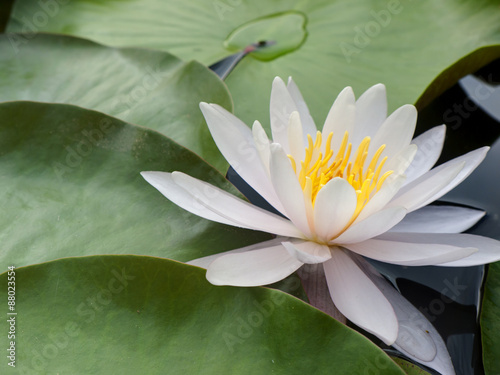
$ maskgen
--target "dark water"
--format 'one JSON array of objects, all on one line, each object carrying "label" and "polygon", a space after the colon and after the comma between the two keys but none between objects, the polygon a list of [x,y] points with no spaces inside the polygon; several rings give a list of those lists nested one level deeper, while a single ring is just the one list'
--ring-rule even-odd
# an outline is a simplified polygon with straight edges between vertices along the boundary
[{"label": "dark water", "polygon": [[[419,113],[416,135],[436,125],[443,123],[447,123],[447,134],[444,149],[438,164],[480,147],[487,145],[492,147],[483,163],[463,182],[453,190],[440,199],[441,203],[463,205],[485,210],[487,214],[482,220],[467,232],[500,240],[500,164],[500,98],[497,92],[490,91],[499,83],[500,60],[489,65],[476,73],[476,77],[482,77],[487,85],[481,84],[469,79],[462,81],[475,100],[471,98],[460,84],[456,84]],[[483,283],[487,268],[483,266],[454,268],[440,267],[404,267],[374,262],[379,270],[398,287],[402,294],[429,319],[444,339],[450,353],[457,375],[484,375],[482,357],[479,318]],[[488,109],[488,113],[479,106],[484,104]]]},{"label": "dark water", "polygon": [[[475,76],[483,79],[489,85],[485,86],[469,80],[463,81],[472,96],[468,96],[460,84],[456,84],[425,108],[420,110],[415,136],[441,123],[447,123],[447,134],[444,148],[438,164],[485,145],[493,146],[485,160],[461,185],[440,199],[441,204],[455,204],[464,205],[485,210],[487,214],[482,220],[467,232],[500,239],[500,148],[500,98],[493,90],[500,80],[500,59],[477,72]],[[405,267],[374,262],[376,266],[400,291],[404,296],[428,318],[442,336],[448,348],[456,371],[458,375],[484,375],[482,360],[479,320],[481,301],[481,291],[486,271],[484,266],[454,268],[448,267]],[[227,177],[251,202],[269,210],[277,212],[251,188],[230,168]],[[231,69],[235,66],[233,57],[225,66]],[[385,347],[390,354],[398,354],[395,350]],[[488,114],[481,106],[488,106]],[[431,374],[436,372],[427,369]]]},{"label": "dark water", "polygon": [[[467,232],[500,240],[500,193],[498,187],[500,182],[500,98],[497,91],[491,91],[499,85],[500,59],[477,72],[475,76],[483,78],[487,85],[468,80],[462,80],[471,96],[467,95],[460,83],[455,85],[419,113],[418,134],[437,124],[447,123],[447,135],[442,155],[438,163],[443,162],[487,144],[492,147],[485,160],[467,179],[441,199],[441,201],[484,209],[488,213],[482,220]],[[381,269],[398,287],[403,295],[427,316],[445,340],[457,373],[461,375],[477,375],[484,374],[481,349],[480,332],[478,321],[481,303],[481,289],[487,267],[482,266],[458,268],[434,267],[403,267],[380,265]],[[487,106],[489,114],[481,108],[478,104]]]}]

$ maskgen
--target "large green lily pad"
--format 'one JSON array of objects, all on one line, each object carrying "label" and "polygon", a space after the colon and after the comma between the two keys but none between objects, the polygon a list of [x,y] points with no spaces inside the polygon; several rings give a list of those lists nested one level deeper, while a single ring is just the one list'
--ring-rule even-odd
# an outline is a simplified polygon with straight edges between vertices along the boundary
[{"label": "large green lily pad", "polygon": [[192,61],[187,63],[166,52],[135,48],[110,48],[84,39],[59,35],[38,34],[32,39],[27,40],[25,36],[13,34],[0,35],[0,101],[25,100],[74,104],[112,115],[125,121],[158,130],[202,157],[221,171],[227,170],[227,163],[218,150],[210,135],[199,108],[199,101],[216,102],[228,109],[232,110],[232,101],[225,85],[215,74],[200,63]]},{"label": "large green lily pad", "polygon": [[[248,34],[255,33],[255,43],[264,38],[277,41],[273,51],[274,59],[258,56],[246,58],[226,80],[234,99],[236,114],[250,124],[257,119],[267,124],[270,86],[274,76],[293,76],[302,90],[316,121],[321,124],[335,96],[345,86],[353,86],[358,96],[370,86],[379,82],[387,84],[390,110],[406,103],[416,103],[423,106],[462,76],[473,71],[500,56],[500,9],[496,0],[462,0],[422,1],[400,0],[311,1],[223,0],[208,1],[198,0],[183,2],[172,0],[76,0],[70,1],[54,0],[55,5],[49,10],[41,9],[38,0],[17,0],[7,28],[8,32],[26,32],[33,36],[41,30],[81,36],[113,46],[142,46],[169,51],[185,59],[196,59],[206,64],[210,64],[234,52],[234,35],[242,36],[237,41],[249,41]],[[303,15],[304,23],[299,19],[294,21],[292,16]],[[275,17],[275,22],[268,22],[270,17]],[[256,21],[263,27],[254,26]],[[301,37],[300,26],[304,29]]]},{"label": "large green lily pad", "polygon": [[483,361],[486,375],[495,375],[500,373],[500,364],[499,360],[500,350],[500,339],[499,335],[500,329],[500,262],[496,262],[489,266],[486,284],[487,286],[484,291],[484,296],[481,315],[481,331],[483,354]]},{"label": "large green lily pad", "polygon": [[416,365],[412,363],[397,357],[392,357],[393,360],[404,370],[407,375],[429,375],[429,373]]},{"label": "large green lily pad", "polygon": [[[163,259],[138,256],[93,256],[60,260],[15,270],[16,288],[16,369],[5,373],[20,374],[201,374],[205,375],[286,374],[361,374],[382,373],[388,375],[404,373],[388,356],[363,336],[297,299],[279,291],[263,288],[214,287],[207,282],[202,269]],[[10,344],[7,338],[9,323],[2,318],[3,335],[0,340],[2,348],[8,349]],[[1,285],[7,286],[7,271],[0,276]],[[7,301],[6,286],[0,292],[0,300]]]},{"label": "large green lily pad", "polygon": [[101,113],[69,105],[26,102],[0,103],[0,198],[2,205],[0,240],[2,247],[0,254],[0,265],[21,266],[63,257],[102,254],[143,254],[185,261],[269,239],[270,235],[217,224],[188,213],[167,200],[144,180],[139,173],[146,170],[183,171],[237,194],[236,189],[218,172],[197,156],[156,131],[131,125]]}]

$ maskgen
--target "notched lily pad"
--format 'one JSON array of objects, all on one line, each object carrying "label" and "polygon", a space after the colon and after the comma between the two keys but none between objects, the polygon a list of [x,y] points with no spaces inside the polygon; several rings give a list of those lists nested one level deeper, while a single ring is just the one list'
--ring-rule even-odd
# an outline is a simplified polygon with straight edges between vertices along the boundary
[{"label": "notched lily pad", "polygon": [[[112,46],[142,46],[168,51],[186,59],[195,59],[207,65],[213,64],[233,53],[224,46],[224,42],[232,32],[239,29],[243,40],[233,46],[243,48],[247,42],[254,43],[265,37],[272,37],[272,33],[262,33],[262,27],[252,27],[257,20],[275,25],[280,41],[275,47],[282,45],[281,34],[286,42],[301,38],[296,19],[302,13],[307,20],[307,38],[300,47],[278,58],[266,59],[249,58],[241,62],[226,80],[235,102],[236,115],[250,125],[257,119],[267,126],[270,85],[274,76],[292,76],[302,90],[313,116],[318,124],[323,122],[334,98],[345,86],[352,86],[357,96],[375,83],[384,83],[388,89],[389,107],[391,111],[404,104],[417,102],[422,107],[466,74],[474,71],[500,56],[500,10],[496,0],[443,0],[438,2],[418,1],[355,0],[347,2],[343,0],[293,1],[241,0],[190,1],[186,2],[171,0],[120,0],[111,2],[103,0],[73,0],[59,7],[58,12],[36,30],[70,34],[85,37]],[[40,9],[38,0],[17,0],[7,27],[7,32],[17,32],[28,29],[28,24]]]},{"label": "notched lily pad", "polygon": [[99,111],[132,123],[158,130],[199,155],[224,173],[227,168],[227,164],[212,139],[199,108],[199,101],[216,102],[231,111],[233,105],[225,84],[206,67],[195,61],[185,62],[166,52],[135,48],[116,48],[108,47],[83,39],[59,35],[41,34],[33,35],[8,33],[0,36],[0,101],[24,100],[72,104]]},{"label": "notched lily pad", "polygon": [[2,204],[0,240],[2,244],[0,264],[20,266],[64,257],[100,254],[143,254],[185,261],[266,240],[271,235],[225,226],[200,218],[181,209],[162,196],[139,175],[144,170],[170,171],[179,170],[238,194],[222,175],[194,154],[156,131],[131,125],[101,113],[69,105],[26,102],[0,103],[0,192]]},{"label": "notched lily pad", "polygon": [[[302,302],[279,291],[263,288],[214,287],[206,281],[203,270],[168,260],[150,257],[130,256],[94,256],[67,259],[16,269],[17,302],[16,308],[21,318],[16,325],[16,373],[31,374],[53,373],[68,374],[234,374],[332,374],[345,374],[382,373],[386,375],[404,375],[401,369],[384,353],[365,338],[326,315]],[[1,346],[8,349],[7,334],[0,337]],[[0,300],[7,301],[6,288],[0,288]],[[0,284],[7,285],[7,272],[0,275]],[[2,318],[2,331],[6,332],[7,322]]]}]

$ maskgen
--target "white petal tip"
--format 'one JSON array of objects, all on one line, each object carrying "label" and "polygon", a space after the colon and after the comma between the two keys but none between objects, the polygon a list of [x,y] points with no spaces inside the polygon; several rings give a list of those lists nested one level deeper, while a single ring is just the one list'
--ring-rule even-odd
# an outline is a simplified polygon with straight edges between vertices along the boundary
[{"label": "white petal tip", "polygon": [[369,90],[375,90],[386,93],[386,86],[384,84],[380,83],[376,84],[369,88]]},{"label": "white petal tip", "polygon": [[219,272],[214,272],[214,269],[209,266],[212,266],[216,260],[214,260],[207,268],[206,277],[207,281],[214,285],[218,286],[229,285],[228,283],[224,281],[224,277],[220,278],[221,274],[219,270]]},{"label": "white petal tip", "polygon": [[272,154],[276,153],[281,152],[283,151],[283,147],[278,143],[271,143],[270,148]]},{"label": "white petal tip", "polygon": [[410,111],[416,113],[417,113],[417,110],[415,106],[411,104],[406,104],[402,106],[401,107],[401,108],[405,108],[405,110]]},{"label": "white petal tip", "polygon": [[300,121],[300,115],[298,111],[294,111],[290,114],[289,121],[289,122],[296,121]]},{"label": "white petal tip", "polygon": [[382,337],[379,336],[379,337],[387,346],[391,346],[395,343],[397,338],[389,337],[386,338]]},{"label": "white petal tip", "polygon": [[199,108],[203,111],[205,109],[207,110],[211,108],[211,104],[204,102],[200,102],[199,104]]},{"label": "white petal tip", "polygon": [[341,92],[340,92],[338,96],[349,94],[349,95],[354,96],[354,92],[352,87],[350,86],[345,87]]},{"label": "white petal tip", "polygon": [[140,173],[143,178],[147,181],[151,183],[152,180],[156,180],[159,178],[164,178],[172,174],[168,172],[156,171],[141,171]]},{"label": "white petal tip", "polygon": [[383,341],[386,345],[391,346],[395,343],[399,334],[399,325],[396,325],[396,328],[391,330],[390,332],[386,331],[383,332],[379,331],[371,331],[366,328],[361,326],[364,329],[378,337],[379,339]]},{"label": "white petal tip", "polygon": [[329,248],[327,246],[323,246],[309,242],[305,242],[299,245],[295,245],[290,242],[282,242],[282,244],[288,252],[288,253],[294,257],[299,261],[305,264],[313,264],[322,263],[332,258]]},{"label": "white petal tip", "polygon": [[285,86],[285,84],[281,77],[277,76],[276,76],[273,81],[272,86],[273,84],[273,88],[276,85],[281,85]]},{"label": "white petal tip", "polygon": [[434,139],[439,139],[439,141],[442,137],[444,141],[444,137],[447,131],[447,126],[446,124],[443,124],[436,126],[430,130],[434,130],[436,134],[434,135]]}]

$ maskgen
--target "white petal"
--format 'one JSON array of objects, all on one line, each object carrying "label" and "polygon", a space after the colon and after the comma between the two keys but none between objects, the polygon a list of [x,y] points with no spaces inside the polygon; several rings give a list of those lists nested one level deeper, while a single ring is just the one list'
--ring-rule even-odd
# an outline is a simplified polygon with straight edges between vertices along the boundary
[{"label": "white petal", "polygon": [[252,128],[252,133],[256,148],[259,154],[260,159],[264,168],[269,176],[270,147],[270,142],[265,131],[259,121],[255,121]]},{"label": "white petal", "polygon": [[334,178],[327,183],[317,194],[314,209],[314,230],[318,238],[327,240],[332,238],[338,234],[349,222],[356,208],[357,202],[357,196],[353,187],[346,181],[340,178]]},{"label": "white petal", "polygon": [[151,172],[141,172],[141,174],[145,180],[149,183],[168,199],[177,205],[190,212],[196,215],[204,218],[213,221],[229,225],[234,225],[233,221],[218,214],[206,207],[197,203],[189,193],[184,189],[175,183],[171,173],[150,171]]},{"label": "white petal", "polygon": [[282,245],[234,254],[223,255],[212,262],[208,268],[206,276],[208,281],[215,285],[250,286],[257,286],[270,284],[281,280],[293,273],[303,264],[290,254]]},{"label": "white petal", "polygon": [[432,201],[432,197],[436,196],[440,192],[448,186],[460,173],[465,166],[465,162],[459,160],[452,163],[447,164],[445,168],[441,169],[439,173],[428,172],[416,180],[412,183],[401,188],[398,193],[390,203],[389,206],[403,206],[410,212],[424,206]]},{"label": "white petal", "polygon": [[291,115],[289,120],[288,131],[288,135],[290,154],[294,159],[298,166],[300,165],[300,161],[304,160],[305,156],[305,149],[303,136],[304,134],[300,117],[299,113],[295,111]]},{"label": "white petal", "polygon": [[[417,208],[424,206],[438,199],[459,184],[473,172],[484,159],[490,147],[482,147],[456,158],[437,167],[422,176],[421,178],[425,178],[425,176],[434,174],[437,175],[443,173],[447,167],[456,163],[465,163],[464,167],[460,171],[454,179],[436,193],[420,204]],[[412,184],[406,185],[409,187],[416,183],[421,179],[416,179]],[[401,189],[406,189],[406,186]]]},{"label": "white petal", "polygon": [[389,301],[393,307],[397,317],[399,326],[398,338],[393,346],[410,358],[417,362],[434,369],[445,375],[454,375],[454,369],[446,346],[443,340],[437,331],[421,312],[416,308],[390,285],[366,260],[359,256],[350,255],[360,268],[380,290]]},{"label": "white petal", "polygon": [[316,126],[305,101],[302,96],[299,89],[290,76],[288,80],[287,88],[291,96],[294,101],[298,111],[300,114],[300,118],[302,125],[305,134],[310,134],[314,136],[317,130]]},{"label": "white petal", "polygon": [[381,292],[344,251],[340,249],[332,250],[332,259],[323,263],[326,278],[330,294],[335,305],[339,311],[355,324],[383,340],[386,344],[391,345],[396,340],[398,333],[398,325],[395,313],[391,305]]},{"label": "white petal", "polygon": [[399,175],[403,175],[409,166],[412,162],[418,150],[416,145],[410,144],[401,150],[395,155],[386,162],[381,170],[381,174],[385,173],[385,172],[390,170],[394,172],[394,174]]},{"label": "white petal", "polygon": [[319,244],[319,243],[308,241],[304,241],[296,243],[288,242],[282,242],[282,245],[287,249],[290,254],[303,263],[312,264],[321,263],[326,261],[331,258],[331,252],[328,246]]},{"label": "white petal", "polygon": [[444,205],[440,206],[426,206],[410,213],[398,224],[389,231],[392,232],[409,232],[432,233],[459,233],[465,231],[474,225],[485,215],[485,211],[455,206]]},{"label": "white petal", "polygon": [[290,161],[279,144],[273,143],[271,146],[271,162],[270,164],[271,178],[274,188],[284,208],[285,214],[306,237],[310,237],[311,233],[303,191],[292,167]]},{"label": "white petal", "polygon": [[376,84],[364,92],[359,98],[356,103],[356,113],[355,124],[351,136],[350,141],[352,144],[352,149],[356,150],[360,143],[366,136],[373,137],[377,132],[382,124],[386,120],[387,114],[387,104],[386,89],[383,84]]},{"label": "white petal", "polygon": [[323,127],[322,133],[326,140],[329,134],[333,132],[334,136],[332,140],[331,149],[335,151],[339,150],[345,131],[352,132],[354,124],[356,111],[355,98],[353,91],[351,87],[345,87],[340,93],[334,102],[328,114]]},{"label": "white petal", "polygon": [[453,246],[436,243],[414,243],[409,239],[404,237],[399,240],[401,241],[381,239],[377,238],[373,239],[362,242],[343,245],[348,249],[358,254],[387,263],[411,266],[438,265],[444,262],[448,262],[466,257],[477,251],[478,248],[462,246]]},{"label": "white petal", "polygon": [[432,243],[439,244],[444,244],[454,246],[475,248],[479,250],[468,257],[462,259],[439,264],[441,266],[454,266],[458,267],[467,266],[472,266],[490,263],[500,260],[500,241],[486,237],[468,234],[455,234],[433,233],[386,233],[377,238],[394,241],[406,241],[421,244],[428,244]]},{"label": "white petal", "polygon": [[291,222],[279,216],[257,207],[205,182],[201,181],[179,172],[170,173],[162,172],[141,172],[142,176],[152,185],[171,201],[189,212],[207,219],[225,224],[250,229],[264,231],[285,236],[300,237],[300,233]]},{"label": "white petal", "polygon": [[388,203],[397,193],[404,182],[405,176],[400,175],[392,174],[386,180],[381,188],[369,201],[365,206],[354,223],[361,221],[375,213],[384,208]]},{"label": "white petal", "polygon": [[246,228],[263,231],[284,236],[303,237],[300,233],[293,225],[290,221],[277,215],[253,205],[230,194],[221,189],[217,188],[210,184],[192,177],[180,172],[173,172],[172,177],[175,183],[187,191],[201,207],[207,207],[221,216],[233,221],[234,225],[240,226]]},{"label": "white petal", "polygon": [[405,173],[407,177],[406,184],[414,180],[430,170],[438,160],[442,150],[444,142],[446,130],[445,124],[440,126],[437,126],[425,132],[414,139],[413,139],[412,143],[418,147],[418,150],[412,162]]},{"label": "white petal", "polygon": [[368,156],[368,160],[370,160],[379,147],[385,144],[385,148],[383,154],[391,158],[407,146],[409,145],[414,133],[417,119],[417,111],[414,106],[408,104],[399,108],[390,115],[380,127],[380,128],[372,139]]},{"label": "white petal", "polygon": [[275,208],[282,213],[282,208],[280,203],[275,194],[267,172],[262,163],[253,139],[252,131],[239,119],[221,107],[215,104],[200,103],[200,108],[202,111],[212,136],[222,154],[238,174],[255,190]]},{"label": "white petal", "polygon": [[398,338],[392,346],[413,360],[437,371],[442,375],[455,375],[454,368],[447,347],[439,333],[420,311],[415,308],[411,303],[404,299],[398,302],[399,298],[403,298],[400,294],[394,291],[392,295],[384,293],[394,307],[399,320],[399,331]]},{"label": "white petal", "polygon": [[288,133],[287,129],[289,120],[291,113],[298,110],[293,99],[283,81],[280,77],[277,77],[273,80],[270,103],[270,119],[273,142],[281,144],[287,154],[291,153],[290,152],[288,144]]},{"label": "white petal", "polygon": [[186,262],[188,264],[204,268],[206,269],[214,260],[222,256],[230,254],[234,254],[271,247],[275,246],[279,246],[284,241],[289,241],[291,238],[283,237],[277,237],[270,240],[236,249],[203,257],[199,258]]},{"label": "white petal", "polygon": [[392,207],[379,211],[359,222],[350,226],[347,230],[338,237],[332,240],[332,244],[347,244],[357,242],[361,242],[379,235],[387,231],[402,220],[406,214],[406,210],[401,207]]}]

